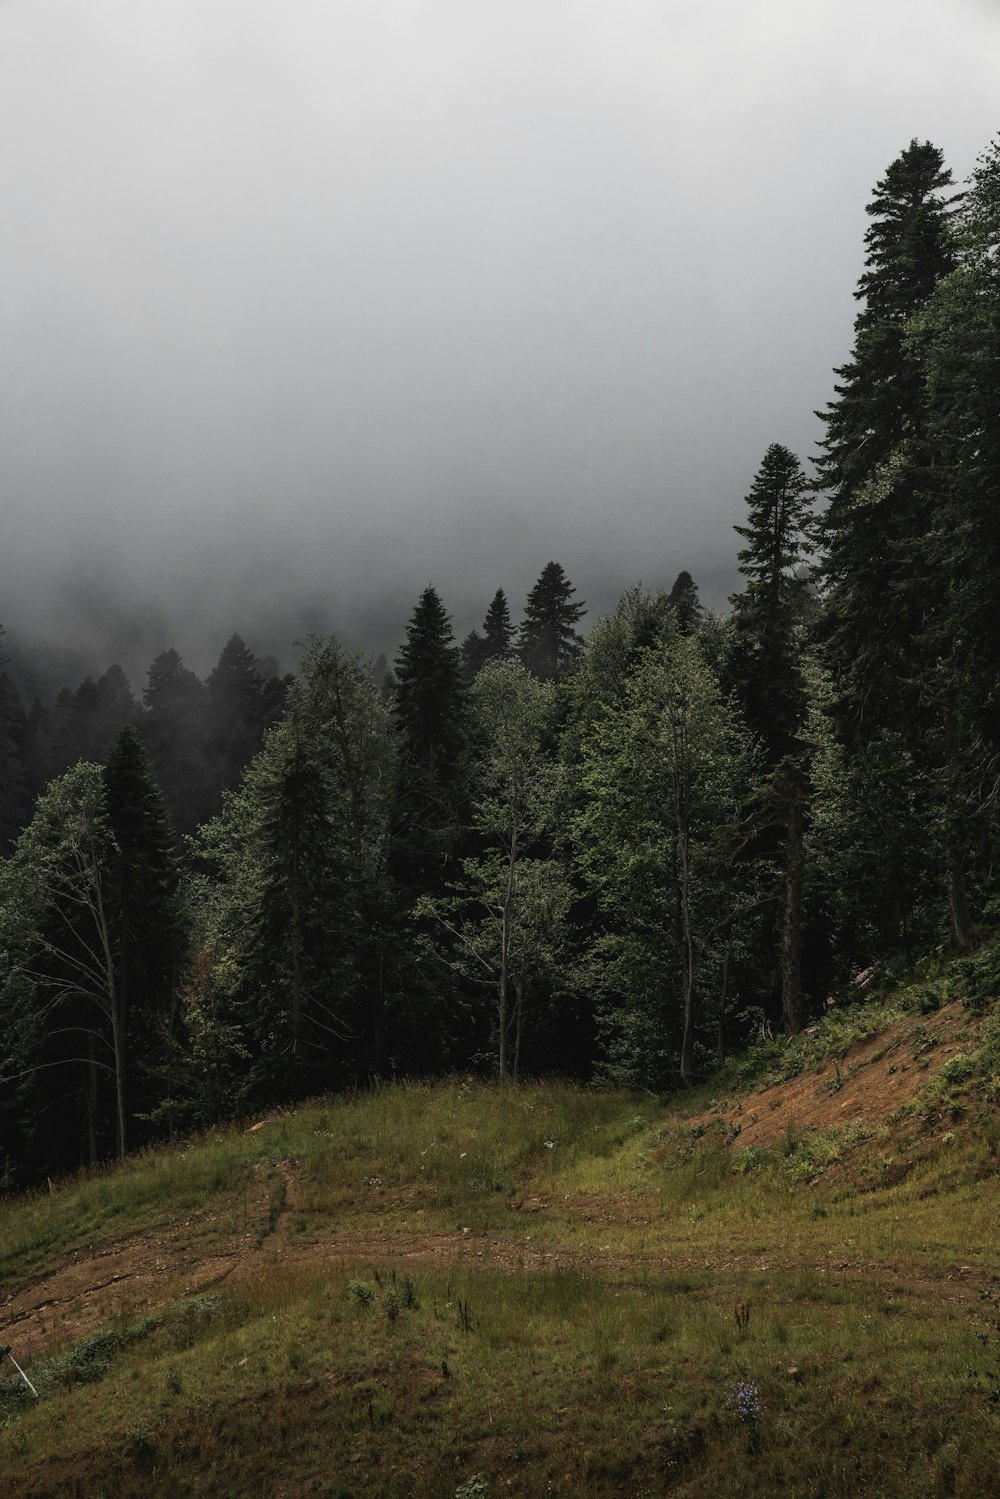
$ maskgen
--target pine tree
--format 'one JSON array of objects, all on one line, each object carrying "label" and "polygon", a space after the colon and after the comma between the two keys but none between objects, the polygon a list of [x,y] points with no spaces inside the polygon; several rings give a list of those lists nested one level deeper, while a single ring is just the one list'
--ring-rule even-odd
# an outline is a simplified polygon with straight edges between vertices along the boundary
[{"label": "pine tree", "polygon": [[184,955],[184,933],[179,894],[179,877],[173,835],[161,790],[136,729],[125,727],[110,750],[104,767],[107,819],[114,842],[105,880],[121,1040],[127,1055],[128,1086],[125,1105],[132,1135],[136,1118],[149,1112],[156,1101],[153,1072],[165,1055],[166,1039],[174,1025],[173,1005]]},{"label": "pine tree", "polygon": [[697,586],[689,572],[683,569],[678,575],[667,597],[667,601],[673,611],[677,628],[684,635],[692,634],[696,630],[703,611],[699,598]]},{"label": "pine tree", "polygon": [[[5,658],[0,653],[0,857],[8,853],[17,836],[30,819],[32,803],[30,777],[29,728],[20,693],[13,679],[4,668]],[[0,628],[0,641],[4,634]]]},{"label": "pine tree", "polygon": [[461,655],[465,671],[469,682],[474,678],[486,660],[486,644],[480,632],[474,629],[466,636],[461,645]]},{"label": "pine tree", "polygon": [[806,578],[803,566],[808,551],[809,486],[796,455],[778,443],[769,446],[746,500],[748,511],[747,524],[733,528],[748,543],[738,553],[741,572],[747,581],[744,591],[733,596],[733,674],[749,725],[764,739],[772,766],[792,748],[802,709],[798,635],[806,598]]},{"label": "pine tree", "polygon": [[[218,1008],[241,1033],[230,1038],[231,1056],[245,1043],[252,1061],[242,1097],[257,1103],[314,1091],[382,1069],[386,1054],[384,922],[387,802],[392,763],[387,704],[369,669],[335,642],[310,641],[298,677],[289,690],[286,711],[247,770],[239,789],[224,800],[222,812],[199,832],[200,861],[213,875],[205,890],[202,943],[214,960],[193,1001],[205,1015]],[[193,1046],[204,1035],[207,1018],[186,1025]],[[189,1087],[203,1088],[204,1067],[189,1068]]]},{"label": "pine tree", "polygon": [[454,644],[451,621],[435,589],[430,585],[421,595],[406,630],[406,639],[396,659],[395,719],[404,775],[447,790],[455,785],[463,772],[466,747],[466,696],[459,653]]},{"label": "pine tree", "polygon": [[260,748],[265,730],[277,717],[280,705],[258,668],[256,658],[239,635],[234,634],[225,645],[215,666],[206,681],[206,731],[209,757],[214,761],[218,790],[234,790],[244,769]]},{"label": "pine tree", "polygon": [[928,456],[924,444],[923,373],[906,335],[911,323],[955,261],[951,222],[956,198],[943,195],[953,180],[937,147],[913,140],[878,183],[867,211],[873,221],[866,234],[866,268],[855,295],[864,305],[855,322],[855,344],[850,362],[837,371],[836,398],[821,415],[828,428],[817,463],[819,482],[830,496],[822,527],[826,553],[822,568],[827,587],[822,626],[826,652],[839,692],[841,726],[861,739],[914,718],[921,666],[914,644],[937,583],[925,546],[933,505],[925,482]]},{"label": "pine tree", "polygon": [[574,628],[585,611],[585,604],[571,601],[575,591],[559,563],[549,561],[528,596],[518,638],[518,653],[522,662],[531,673],[543,681],[556,680],[565,674],[580,652],[582,641]]},{"label": "pine tree", "polygon": [[208,817],[216,795],[215,779],[206,748],[206,694],[204,685],[194,672],[186,667],[177,651],[171,648],[157,656],[150,666],[143,696],[146,712],[141,725],[141,732],[176,827],[180,833],[191,833]]},{"label": "pine tree", "polygon": [[503,588],[498,588],[486,614],[483,627],[484,655],[485,660],[499,660],[504,661],[513,659],[514,653],[515,630],[511,620],[509,608]]}]

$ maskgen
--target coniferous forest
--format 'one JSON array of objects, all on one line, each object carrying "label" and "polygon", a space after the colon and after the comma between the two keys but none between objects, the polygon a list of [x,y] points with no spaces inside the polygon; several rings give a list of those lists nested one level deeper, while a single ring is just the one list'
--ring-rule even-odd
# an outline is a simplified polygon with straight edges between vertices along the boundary
[{"label": "coniferous forest", "polygon": [[518,615],[498,586],[476,631],[456,642],[445,597],[426,586],[387,670],[325,638],[308,640],[296,675],[282,678],[234,635],[204,682],[170,649],[153,660],[140,699],[117,665],[46,702],[25,703],[9,669],[0,674],[0,1170],[6,1191],[260,1108],[380,1079],[468,1071],[504,1079],[555,1073],[665,1092],[692,1083],[755,1034],[800,1030],[832,1002],[849,1003],[862,975],[945,945],[968,954],[997,921],[996,857],[1000,832],[1000,361],[1000,141],[988,148],[963,188],[930,142],[911,141],[873,188],[851,352],[838,370],[818,455],[797,455],[775,440],[761,455],[735,539],[742,584],[722,617],[701,607],[696,580],[682,570],[668,593],[633,588],[583,635],[584,605],[559,562],[548,561]]}]

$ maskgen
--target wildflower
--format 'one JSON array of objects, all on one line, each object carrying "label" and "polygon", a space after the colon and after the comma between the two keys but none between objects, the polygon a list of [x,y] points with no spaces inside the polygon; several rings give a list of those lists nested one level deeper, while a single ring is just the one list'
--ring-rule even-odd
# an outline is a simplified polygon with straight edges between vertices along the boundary
[{"label": "wildflower", "polygon": [[740,1381],[731,1402],[739,1420],[748,1425],[755,1425],[759,1423],[762,1411],[762,1404],[758,1385],[751,1381]]}]

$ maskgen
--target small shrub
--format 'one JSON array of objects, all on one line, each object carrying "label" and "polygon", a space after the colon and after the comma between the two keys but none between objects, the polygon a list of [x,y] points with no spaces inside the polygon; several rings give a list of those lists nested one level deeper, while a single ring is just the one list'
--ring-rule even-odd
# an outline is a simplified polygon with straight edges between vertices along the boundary
[{"label": "small shrub", "polygon": [[967,1081],[976,1072],[976,1064],[972,1057],[960,1052],[953,1055],[941,1068],[940,1075],[947,1083],[953,1086],[959,1085]]},{"label": "small shrub", "polygon": [[736,1159],[736,1167],[742,1174],[747,1175],[757,1172],[770,1161],[770,1154],[763,1146],[752,1145],[746,1147],[739,1152]]}]

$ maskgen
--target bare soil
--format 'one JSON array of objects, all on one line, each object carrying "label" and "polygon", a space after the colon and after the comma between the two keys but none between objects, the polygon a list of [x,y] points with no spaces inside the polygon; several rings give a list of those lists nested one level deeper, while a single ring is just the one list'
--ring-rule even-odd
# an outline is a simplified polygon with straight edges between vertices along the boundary
[{"label": "bare soil", "polygon": [[869,1124],[887,1124],[911,1102],[918,1091],[950,1057],[970,1047],[970,1037],[977,1024],[957,1000],[930,1015],[905,1017],[864,1041],[827,1060],[818,1069],[751,1094],[731,1106],[692,1118],[692,1124],[718,1121],[738,1130],[739,1146],[773,1146],[792,1129],[797,1131],[830,1130],[860,1118]]}]

